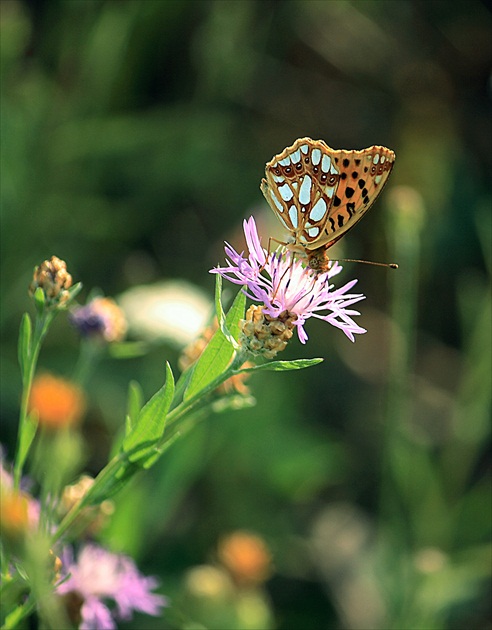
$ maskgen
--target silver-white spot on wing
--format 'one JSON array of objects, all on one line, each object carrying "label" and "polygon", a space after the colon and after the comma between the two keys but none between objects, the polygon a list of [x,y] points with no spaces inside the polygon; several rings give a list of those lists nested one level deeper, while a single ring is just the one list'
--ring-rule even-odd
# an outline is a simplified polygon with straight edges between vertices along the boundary
[{"label": "silver-white spot on wing", "polygon": [[326,203],[323,198],[320,198],[314,206],[311,211],[309,215],[311,221],[316,222],[320,221],[324,216],[326,212],[327,207]]},{"label": "silver-white spot on wing", "polygon": [[317,166],[320,163],[321,159],[321,150],[318,148],[314,148],[311,154],[311,158],[313,165]]},{"label": "silver-white spot on wing", "polygon": [[320,228],[315,226],[316,227],[311,227],[307,229],[307,231],[310,237],[314,237],[318,236],[319,232],[320,232]]},{"label": "silver-white spot on wing", "polygon": [[321,163],[321,168],[324,173],[328,173],[330,170],[331,162],[330,157],[326,154],[324,154]]},{"label": "silver-white spot on wing", "polygon": [[284,210],[283,206],[271,188],[269,191],[270,196],[274,203],[277,209],[282,213]]},{"label": "silver-white spot on wing", "polygon": [[297,229],[298,225],[298,216],[297,209],[293,204],[289,209],[289,216],[292,223],[293,227]]},{"label": "silver-white spot on wing", "polygon": [[335,191],[335,187],[326,187],[324,190],[326,195],[331,199],[332,198]]},{"label": "silver-white spot on wing", "polygon": [[301,158],[300,149],[297,149],[296,151],[292,153],[290,157],[293,164],[297,164],[300,160]]},{"label": "silver-white spot on wing", "polygon": [[284,201],[289,201],[293,198],[293,193],[291,189],[287,183],[283,185],[278,187],[281,196]]},{"label": "silver-white spot on wing", "polygon": [[302,182],[299,192],[299,200],[302,205],[306,205],[310,202],[311,194],[311,189],[312,181],[310,175],[305,175]]},{"label": "silver-white spot on wing", "polygon": [[378,164],[379,160],[379,154],[376,154],[373,159],[373,162],[375,165]]}]

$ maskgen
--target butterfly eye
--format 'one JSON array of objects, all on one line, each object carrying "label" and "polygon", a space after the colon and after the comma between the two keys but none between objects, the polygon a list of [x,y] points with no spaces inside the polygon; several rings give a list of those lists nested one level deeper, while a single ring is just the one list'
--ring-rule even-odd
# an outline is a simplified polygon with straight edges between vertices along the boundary
[{"label": "butterfly eye", "polygon": [[319,171],[319,167],[317,166],[313,166],[313,172],[317,174]]},{"label": "butterfly eye", "polygon": [[335,175],[331,175],[328,181],[328,182],[330,186],[335,184],[336,180],[336,176]]},{"label": "butterfly eye", "polygon": [[274,171],[275,174],[279,176],[281,175],[281,172],[279,168],[275,168]]},{"label": "butterfly eye", "polygon": [[290,166],[285,168],[285,172],[286,174],[290,174],[292,170],[292,169]]},{"label": "butterfly eye", "polygon": [[374,175],[376,172],[376,167],[373,165],[371,168],[371,175]]},{"label": "butterfly eye", "polygon": [[306,157],[304,160],[306,164],[309,164],[310,160],[309,161],[309,157]]},{"label": "butterfly eye", "polygon": [[320,179],[321,179],[322,184],[323,183],[325,183],[327,179],[327,175],[326,174],[322,174]]},{"label": "butterfly eye", "polygon": [[296,170],[299,171],[302,169],[302,165],[301,163],[297,163],[296,166]]}]

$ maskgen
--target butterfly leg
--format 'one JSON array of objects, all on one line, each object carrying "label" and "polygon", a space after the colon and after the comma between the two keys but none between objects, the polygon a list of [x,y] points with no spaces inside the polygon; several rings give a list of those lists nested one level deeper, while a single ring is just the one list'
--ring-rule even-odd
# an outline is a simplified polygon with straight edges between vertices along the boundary
[{"label": "butterfly leg", "polygon": [[287,243],[284,242],[277,239],[273,237],[269,237],[268,242],[267,251],[267,255],[265,261],[262,266],[261,266],[259,271],[262,272],[264,269],[269,259],[269,257],[271,253],[271,244],[272,242],[276,242],[278,244],[283,246],[287,246]]}]

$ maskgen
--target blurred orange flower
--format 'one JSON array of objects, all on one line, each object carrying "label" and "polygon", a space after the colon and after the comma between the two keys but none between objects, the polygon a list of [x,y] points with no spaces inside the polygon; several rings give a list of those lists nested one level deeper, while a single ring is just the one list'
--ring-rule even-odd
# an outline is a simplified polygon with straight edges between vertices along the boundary
[{"label": "blurred orange flower", "polygon": [[85,410],[85,397],[81,389],[73,383],[64,379],[48,374],[44,374],[35,378],[31,392],[29,408],[37,413],[40,425],[50,429],[58,429],[74,425],[79,421]]},{"label": "blurred orange flower", "polygon": [[224,538],[219,544],[218,551],[219,559],[235,578],[237,582],[245,584],[253,584],[265,581],[271,575],[271,555],[263,539],[258,536],[248,532],[242,531],[237,531]]},{"label": "blurred orange flower", "polygon": [[26,531],[29,525],[28,500],[24,493],[20,492],[6,490],[2,487],[0,506],[0,522],[3,535],[11,539],[16,539]]}]

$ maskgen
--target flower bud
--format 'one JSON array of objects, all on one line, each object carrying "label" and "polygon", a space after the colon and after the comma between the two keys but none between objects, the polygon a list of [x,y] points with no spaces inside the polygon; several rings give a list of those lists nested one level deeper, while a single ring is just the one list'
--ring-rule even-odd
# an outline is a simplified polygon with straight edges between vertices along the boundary
[{"label": "flower bud", "polygon": [[51,307],[62,306],[68,301],[70,294],[68,290],[72,285],[72,277],[67,271],[66,262],[52,255],[51,259],[43,261],[34,271],[33,279],[29,288],[29,293],[32,297],[38,288],[41,288],[44,294],[46,305]]}]

